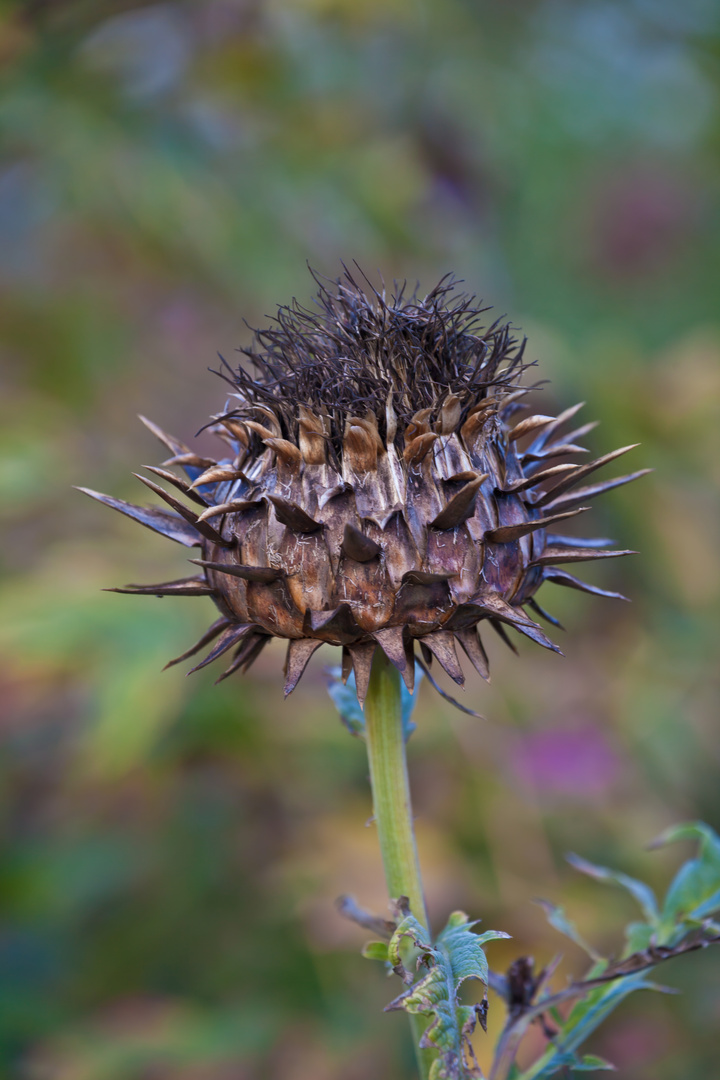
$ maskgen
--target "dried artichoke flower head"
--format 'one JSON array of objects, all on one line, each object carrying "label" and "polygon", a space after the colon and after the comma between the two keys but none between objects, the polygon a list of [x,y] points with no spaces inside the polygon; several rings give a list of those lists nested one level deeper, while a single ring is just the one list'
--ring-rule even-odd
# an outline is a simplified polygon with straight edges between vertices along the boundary
[{"label": "dried artichoke flower head", "polygon": [[[201,457],[151,423],[144,422],[173,454],[160,468],[147,468],[174,491],[138,476],[168,507],[143,508],[91,491],[87,493],[180,544],[201,549],[201,575],[167,583],[113,590],[152,595],[212,596],[221,614],[201,639],[171,665],[212,646],[195,671],[233,650],[231,663],[220,677],[247,670],[272,636],[288,640],[284,693],[294,690],[312,654],[325,642],[342,647],[343,676],[354,670],[359,700],[365,699],[373,653],[379,646],[412,689],[416,642],[427,666],[434,657],[457,684],[464,683],[457,643],[483,678],[488,678],[488,662],[477,628],[487,622],[510,644],[507,627],[559,652],[525,607],[552,621],[532,599],[545,580],[607,597],[618,595],[584,583],[557,565],[614,557],[629,552],[605,550],[607,541],[578,539],[555,532],[559,524],[583,511],[589,498],[641,476],[646,470],[599,483],[576,486],[597,469],[629,450],[628,446],[581,466],[566,461],[585,450],[576,443],[594,424],[563,434],[580,405],[557,416],[531,415],[515,423],[530,387],[522,387],[524,345],[504,322],[481,326],[483,311],[447,277],[423,298],[406,297],[402,288],[388,299],[347,272],[335,284],[319,284],[316,310],[282,306],[272,327],[255,333],[254,347],[243,351],[250,363],[224,375],[234,388],[227,405],[208,425],[230,449],[219,461]],[[179,465],[187,480],[168,470]]]}]

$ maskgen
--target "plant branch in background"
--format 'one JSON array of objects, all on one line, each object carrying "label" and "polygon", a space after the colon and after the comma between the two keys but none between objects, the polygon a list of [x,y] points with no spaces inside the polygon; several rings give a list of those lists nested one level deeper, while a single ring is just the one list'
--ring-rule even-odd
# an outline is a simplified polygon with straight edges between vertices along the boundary
[{"label": "plant branch in background", "polygon": [[[618,959],[604,957],[588,944],[562,908],[548,901],[540,901],[551,925],[585,951],[593,963],[586,977],[554,990],[549,986],[562,958],[558,957],[536,974],[532,958],[519,957],[503,975],[489,970],[482,946],[490,940],[509,936],[493,930],[477,936],[465,913],[456,912],[433,943],[426,928],[413,915],[404,896],[395,906],[395,920],[387,920],[366,912],[351,898],[343,896],[337,904],[342,914],[387,940],[369,942],[362,951],[367,958],[383,961],[408,987],[386,1007],[426,1016],[431,1021],[421,1044],[437,1046],[441,1051],[429,1074],[432,1079],[469,1080],[483,1076],[469,1042],[478,1021],[486,1031],[487,998],[474,1005],[461,1004],[458,991],[467,979],[475,979],[490,987],[504,1004],[508,1015],[495,1050],[489,1080],[543,1080],[613,1067],[594,1054],[577,1055],[584,1043],[625,998],[641,989],[668,991],[646,977],[650,971],[667,961],[720,943],[720,926],[712,918],[720,909],[720,838],[708,825],[696,821],[669,829],[650,846],[655,847],[683,839],[699,842],[698,852],[676,874],[661,906],[648,885],[623,873],[592,863],[573,854],[567,857],[573,867],[596,880],[621,887],[633,897],[644,918],[625,927],[625,949]],[[523,1072],[515,1064],[523,1040],[532,1024],[539,1024],[548,1042],[547,1049]],[[408,938],[416,950],[416,971],[412,972],[400,956],[400,944]],[[353,722],[343,719],[355,735],[364,735],[358,707]],[[337,702],[349,702],[332,682],[330,691]],[[573,1002],[569,1012],[563,1013],[563,1006]]]}]

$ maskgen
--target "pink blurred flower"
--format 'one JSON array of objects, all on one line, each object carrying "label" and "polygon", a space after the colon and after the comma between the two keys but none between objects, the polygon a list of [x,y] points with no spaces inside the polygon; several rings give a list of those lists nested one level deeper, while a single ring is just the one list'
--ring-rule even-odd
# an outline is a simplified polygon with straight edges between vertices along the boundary
[{"label": "pink blurred flower", "polygon": [[512,765],[520,781],[531,785],[540,792],[571,796],[595,798],[604,794],[616,781],[621,769],[621,762],[602,730],[589,723],[577,728],[558,727],[526,734],[514,753]]}]

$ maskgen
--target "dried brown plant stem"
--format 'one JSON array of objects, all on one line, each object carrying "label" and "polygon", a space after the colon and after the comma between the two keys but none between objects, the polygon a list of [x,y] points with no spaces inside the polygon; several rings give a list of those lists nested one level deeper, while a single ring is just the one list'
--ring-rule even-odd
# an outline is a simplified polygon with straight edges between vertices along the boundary
[{"label": "dried brown plant stem", "polygon": [[[388,891],[391,899],[407,896],[412,914],[427,927],[428,923],[415,838],[402,718],[400,675],[381,651],[377,650],[374,656],[365,707],[366,739],[373,801],[374,819],[377,828]],[[418,1045],[428,1021],[421,1016],[413,1015],[410,1019],[420,1075],[424,1080],[436,1055],[434,1051],[421,1049]]]}]

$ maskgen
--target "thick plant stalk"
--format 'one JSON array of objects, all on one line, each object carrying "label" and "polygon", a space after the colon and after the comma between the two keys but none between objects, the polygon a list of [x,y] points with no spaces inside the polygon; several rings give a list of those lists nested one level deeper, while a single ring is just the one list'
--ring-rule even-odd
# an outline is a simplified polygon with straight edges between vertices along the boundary
[{"label": "thick plant stalk", "polygon": [[[365,706],[366,736],[375,822],[377,828],[388,891],[391,899],[407,896],[412,913],[424,926],[428,926],[414,831],[402,719],[400,675],[378,649],[374,658]],[[433,1050],[420,1050],[418,1046],[427,1022],[422,1016],[412,1015],[410,1019],[420,1074],[424,1080],[436,1055]]]}]

